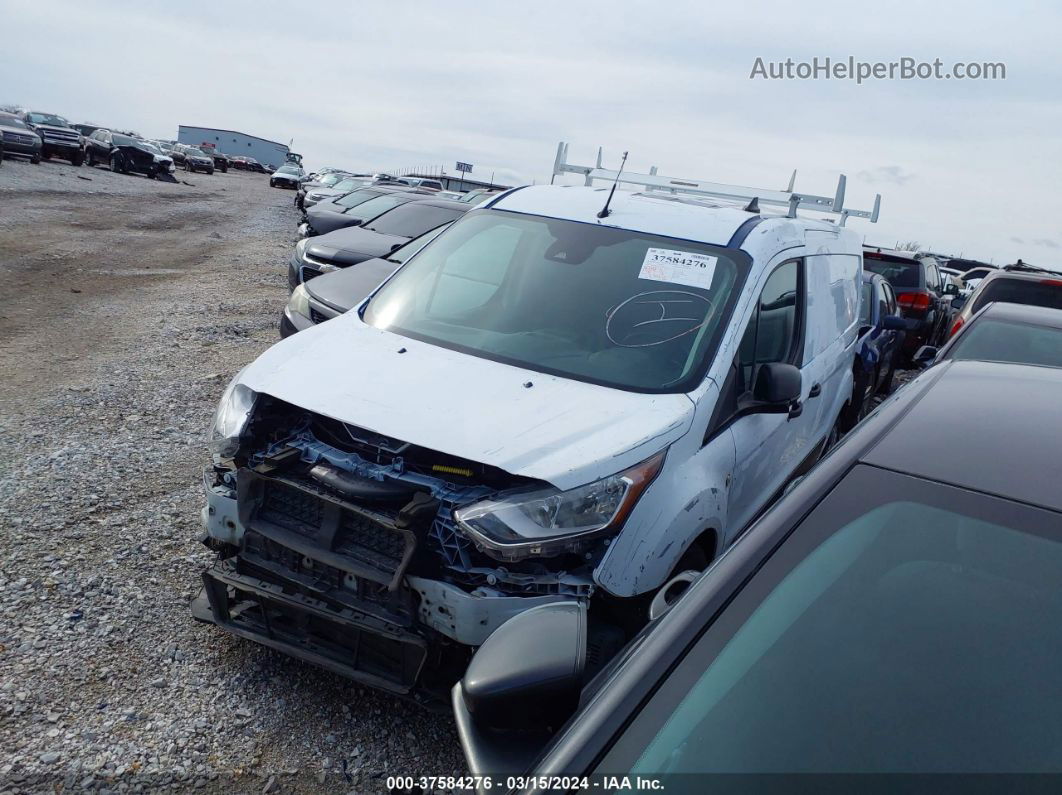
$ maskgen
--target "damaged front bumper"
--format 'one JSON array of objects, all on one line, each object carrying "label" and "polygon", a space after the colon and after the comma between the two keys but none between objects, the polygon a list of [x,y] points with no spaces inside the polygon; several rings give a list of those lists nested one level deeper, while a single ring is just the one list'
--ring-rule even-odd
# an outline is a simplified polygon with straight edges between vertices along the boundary
[{"label": "damaged front bumper", "polygon": [[327,487],[327,481],[243,469],[221,475],[211,466],[205,477],[207,504],[202,511],[206,543],[220,552],[217,561],[203,573],[203,588],[191,605],[194,618],[376,688],[429,703],[442,696],[466,663],[470,652],[511,616],[538,605],[576,599],[569,592],[511,596],[485,585],[468,590],[448,582],[407,572],[414,555],[428,555],[422,544],[437,508],[419,491],[399,513],[376,511],[354,503]]}]

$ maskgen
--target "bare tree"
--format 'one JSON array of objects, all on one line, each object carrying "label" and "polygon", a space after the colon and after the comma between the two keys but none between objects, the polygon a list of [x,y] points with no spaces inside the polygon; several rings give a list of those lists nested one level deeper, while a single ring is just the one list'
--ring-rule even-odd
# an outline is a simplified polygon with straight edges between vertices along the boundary
[{"label": "bare tree", "polygon": [[909,241],[897,244],[896,249],[900,251],[904,251],[917,252],[921,250],[921,244],[917,241]]}]

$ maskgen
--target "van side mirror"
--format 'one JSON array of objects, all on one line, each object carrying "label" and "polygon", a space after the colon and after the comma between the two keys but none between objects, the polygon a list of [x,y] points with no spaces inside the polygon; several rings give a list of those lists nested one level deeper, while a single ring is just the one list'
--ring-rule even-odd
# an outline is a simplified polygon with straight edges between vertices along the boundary
[{"label": "van side mirror", "polygon": [[661,587],[652,599],[649,609],[649,620],[654,621],[668,612],[676,603],[694,581],[701,576],[702,572],[694,570],[687,570],[676,575]]},{"label": "van side mirror", "polygon": [[939,351],[937,347],[927,345],[923,345],[917,350],[912,358],[912,362],[919,368],[925,368],[929,366],[936,357]]},{"label": "van side mirror", "polygon": [[887,315],[882,318],[882,328],[886,330],[899,331],[906,330],[907,326],[906,321],[898,315]]},{"label": "van side mirror", "polygon": [[772,362],[760,365],[757,371],[753,388],[753,399],[758,403],[776,407],[779,413],[789,410],[790,403],[800,400],[802,383],[800,369],[788,363]]},{"label": "van side mirror", "polygon": [[497,628],[476,652],[461,680],[452,690],[452,702],[460,741],[471,771],[476,775],[522,771],[526,769],[551,736],[576,710],[584,681],[587,651],[587,618],[585,605],[571,600],[535,607],[518,614]]}]

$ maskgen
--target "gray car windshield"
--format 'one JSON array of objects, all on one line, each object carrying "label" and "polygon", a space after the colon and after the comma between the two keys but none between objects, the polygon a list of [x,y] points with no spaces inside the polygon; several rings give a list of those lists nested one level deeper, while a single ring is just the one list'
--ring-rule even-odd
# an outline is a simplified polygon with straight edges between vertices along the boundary
[{"label": "gray car windshield", "polygon": [[443,224],[454,220],[464,214],[465,210],[449,207],[432,206],[418,202],[409,202],[390,211],[368,223],[365,228],[384,234],[412,238]]},{"label": "gray car windshield", "polygon": [[581,380],[642,392],[686,392],[702,376],[726,324],[747,266],[730,251],[702,244],[619,229],[498,211],[476,212],[459,221],[410,262],[378,292],[365,309],[364,320],[370,325],[481,357]]},{"label": "gray car windshield", "polygon": [[4,126],[23,129],[28,129],[22,121],[16,117],[10,116],[0,116],[0,126]]},{"label": "gray car windshield", "polygon": [[382,195],[379,191],[371,190],[353,190],[352,192],[335,200],[334,204],[344,208],[352,208],[379,196]]},{"label": "gray car windshield", "polygon": [[[1062,650],[1062,546],[1056,513],[861,465],[811,513],[731,601],[682,662],[673,669],[602,764],[603,771],[642,774],[712,774],[964,773],[1058,773],[1062,768],[1062,680],[1058,664]],[[919,792],[966,792],[964,787],[922,787]],[[859,784],[836,791],[867,792]],[[678,784],[668,792],[691,792]]]},{"label": "gray car windshield", "polygon": [[368,221],[393,208],[411,201],[414,196],[410,194],[398,193],[379,195],[344,212],[347,217]]}]

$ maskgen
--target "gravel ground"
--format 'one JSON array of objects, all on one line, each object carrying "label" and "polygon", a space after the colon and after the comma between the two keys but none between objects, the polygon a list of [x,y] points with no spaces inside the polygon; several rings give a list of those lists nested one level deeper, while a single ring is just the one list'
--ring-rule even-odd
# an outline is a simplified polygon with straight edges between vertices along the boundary
[{"label": "gravel ground", "polygon": [[212,556],[198,541],[205,430],[228,378],[277,339],[276,324],[287,294],[284,272],[297,221],[288,191],[272,190],[262,174],[183,175],[170,184],[88,168],[4,161],[0,176],[0,271],[8,297],[0,310],[0,599],[0,791],[378,792],[387,774],[452,774],[464,769],[451,721],[190,620],[188,605]]}]

